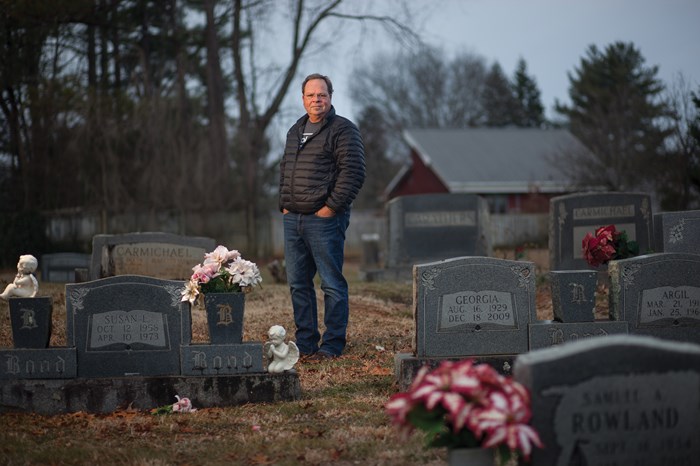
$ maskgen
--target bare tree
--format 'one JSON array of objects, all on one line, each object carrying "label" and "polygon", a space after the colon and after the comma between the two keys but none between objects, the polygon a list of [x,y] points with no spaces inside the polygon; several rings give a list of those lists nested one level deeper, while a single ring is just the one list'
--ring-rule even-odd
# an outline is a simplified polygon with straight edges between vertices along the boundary
[{"label": "bare tree", "polygon": [[405,153],[402,131],[413,127],[432,128],[460,128],[480,126],[484,123],[486,115],[482,102],[487,70],[486,59],[473,53],[462,53],[449,60],[440,49],[422,46],[392,54],[382,53],[372,58],[369,63],[358,66],[353,74],[352,91],[360,105],[365,109],[374,108],[381,112],[387,133],[387,156],[398,159]]},{"label": "bare tree", "polygon": [[655,159],[657,189],[660,195],[662,208],[670,210],[683,210],[700,207],[700,142],[695,133],[700,131],[700,112],[697,103],[698,96],[694,94],[690,84],[683,74],[677,74],[665,92],[664,98],[671,115],[666,121],[671,134],[667,140],[665,148],[661,156]]},{"label": "bare tree", "polygon": [[[377,23],[385,26],[394,33],[406,37],[412,34],[406,26],[389,16],[366,13],[352,13],[353,5],[343,0],[309,2],[301,0],[285,3],[262,0],[247,1],[233,0],[231,48],[233,59],[233,74],[237,108],[235,146],[243,164],[245,188],[243,192],[246,208],[248,247],[252,254],[258,254],[257,227],[255,220],[258,216],[263,192],[261,176],[269,171],[265,165],[268,149],[267,131],[278,112],[297,74],[303,58],[314,47],[323,46],[320,27],[332,22],[356,21]],[[290,5],[290,38],[279,42],[285,44],[289,51],[287,58],[274,73],[275,77],[265,81],[274,83],[273,87],[262,93],[266,98],[264,102],[259,97],[261,93],[258,88],[266,71],[256,67],[256,38],[265,31],[262,26],[274,9],[284,8]]]}]

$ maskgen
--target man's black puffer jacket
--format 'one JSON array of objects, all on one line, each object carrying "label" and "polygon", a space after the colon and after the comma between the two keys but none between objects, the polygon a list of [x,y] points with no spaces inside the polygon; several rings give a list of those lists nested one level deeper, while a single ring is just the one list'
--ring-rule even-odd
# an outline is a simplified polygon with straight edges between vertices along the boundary
[{"label": "man's black puffer jacket", "polygon": [[365,173],[364,147],[358,128],[349,120],[335,114],[335,110],[333,106],[323,121],[320,130],[310,138],[300,147],[303,131],[309,115],[302,116],[292,127],[287,134],[285,149],[280,167],[279,204],[280,210],[286,209],[293,213],[310,214],[315,213],[325,204],[336,212],[341,212],[348,208],[357,195],[364,182]]}]

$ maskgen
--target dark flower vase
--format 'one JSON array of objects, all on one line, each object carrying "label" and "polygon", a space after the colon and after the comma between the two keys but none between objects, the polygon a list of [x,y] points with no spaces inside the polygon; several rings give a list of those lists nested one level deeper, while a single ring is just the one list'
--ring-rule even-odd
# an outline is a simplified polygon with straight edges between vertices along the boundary
[{"label": "dark flower vase", "polygon": [[13,344],[15,348],[48,348],[52,327],[52,303],[50,297],[35,297],[33,298],[10,298],[9,302],[11,326],[12,330]]},{"label": "dark flower vase", "polygon": [[244,309],[245,307],[245,293],[207,293],[204,297],[204,301],[211,344],[238,344],[242,343]]},{"label": "dark flower vase", "polygon": [[491,449],[475,448],[452,448],[448,450],[448,462],[449,466],[493,466],[495,463],[494,451]]}]

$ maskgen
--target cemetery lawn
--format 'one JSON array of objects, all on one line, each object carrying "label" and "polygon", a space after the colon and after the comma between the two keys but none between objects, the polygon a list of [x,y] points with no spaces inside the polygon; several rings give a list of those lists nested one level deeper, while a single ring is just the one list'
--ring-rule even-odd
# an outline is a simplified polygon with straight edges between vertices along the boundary
[{"label": "cemetery lawn", "polygon": [[[346,352],[340,359],[321,362],[301,362],[296,365],[302,388],[302,398],[296,401],[201,409],[194,413],[155,416],[147,412],[125,408],[110,414],[75,413],[51,416],[14,412],[0,413],[0,465],[42,464],[49,465],[89,464],[112,465],[293,465],[297,464],[382,465],[441,465],[446,463],[446,451],[442,449],[425,449],[419,434],[403,439],[395,430],[384,413],[383,405],[396,390],[394,371],[394,355],[398,352],[411,352],[413,346],[412,283],[382,282],[368,283],[357,280],[357,266],[349,263],[345,272],[350,280],[350,322]],[[285,284],[274,284],[269,276],[264,274],[263,286],[247,296],[243,340],[264,341],[270,325],[281,324],[293,335],[294,328],[288,289]],[[40,282],[40,295],[53,297],[53,329],[50,346],[65,346],[65,285]],[[551,318],[551,301],[546,280],[538,280],[537,307],[541,318]],[[7,303],[0,300],[0,347],[12,347]],[[204,310],[196,306],[193,310],[194,342],[208,342]],[[0,286],[4,287],[14,277],[14,271],[5,271],[0,277]],[[537,266],[538,278],[547,273]]]}]

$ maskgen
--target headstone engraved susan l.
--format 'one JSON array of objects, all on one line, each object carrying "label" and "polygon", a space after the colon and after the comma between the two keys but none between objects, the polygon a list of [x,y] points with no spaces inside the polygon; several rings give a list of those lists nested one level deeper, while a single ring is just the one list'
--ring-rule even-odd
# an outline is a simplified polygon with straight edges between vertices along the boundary
[{"label": "headstone engraved susan l.", "polygon": [[550,199],[550,208],[549,249],[551,270],[577,270],[590,268],[582,255],[582,241],[587,232],[593,234],[598,227],[614,224],[618,231],[625,230],[629,239],[637,242],[642,253],[653,249],[653,220],[650,195],[641,193],[625,193],[605,192],[603,193],[580,193],[556,197]]},{"label": "headstone engraved susan l.", "polygon": [[430,194],[397,197],[389,202],[387,206],[388,235],[386,268],[411,267],[415,264],[464,256],[488,256],[491,252],[489,231],[490,225],[487,201],[482,197],[472,194]]},{"label": "headstone engraved susan l.", "polygon": [[623,466],[694,465],[700,456],[700,346],[631,335],[615,335],[602,339],[593,339],[535,351],[517,357],[515,364],[515,378],[530,389],[532,397],[532,425],[539,433],[546,448],[533,452],[532,465],[596,465]]},{"label": "headstone engraved susan l.", "polygon": [[190,278],[193,265],[200,263],[205,254],[215,248],[215,242],[212,238],[182,236],[166,233],[150,232],[152,233],[132,233],[121,235],[96,235],[93,239],[93,246],[90,267],[90,279],[94,280],[111,276],[122,275],[141,275],[159,278],[177,280],[185,280]]},{"label": "headstone engraved susan l.", "polygon": [[534,263],[482,257],[463,257],[414,266],[414,310],[416,322],[416,355],[420,357],[442,357],[480,355],[518,354],[528,350],[528,325],[531,315],[535,314],[535,281]]},{"label": "headstone engraved susan l.", "polygon": [[667,339],[700,343],[700,255],[676,253],[658,253],[611,262],[609,266],[610,284],[610,313],[612,319],[628,321],[630,333],[654,336]]},{"label": "headstone engraved susan l.", "polygon": [[109,377],[131,375],[149,376],[166,375],[176,375],[180,373],[180,345],[189,343],[189,314],[183,311],[185,305],[180,301],[183,282],[157,279],[143,276],[126,275],[77,284],[66,284],[67,304],[67,341],[77,349],[78,377]]}]

